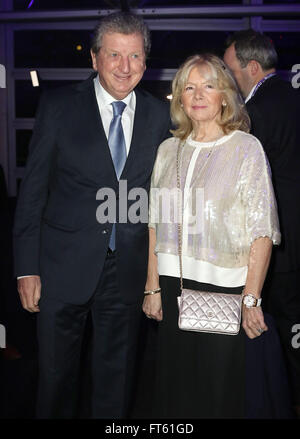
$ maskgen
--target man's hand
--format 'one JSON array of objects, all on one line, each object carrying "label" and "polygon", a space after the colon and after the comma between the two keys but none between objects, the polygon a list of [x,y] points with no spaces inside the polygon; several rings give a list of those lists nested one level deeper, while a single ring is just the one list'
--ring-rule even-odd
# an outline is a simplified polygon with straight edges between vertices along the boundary
[{"label": "man's hand", "polygon": [[154,319],[158,321],[161,321],[163,317],[162,312],[162,308],[161,293],[155,293],[157,294],[149,295],[145,296],[143,304],[143,310],[147,317],[150,318]]},{"label": "man's hand", "polygon": [[247,335],[251,340],[261,335],[263,332],[269,330],[265,323],[263,313],[261,307],[256,307],[248,308],[243,304],[243,323],[242,325]]},{"label": "man's hand", "polygon": [[38,303],[41,296],[41,285],[40,276],[34,275],[18,279],[17,284],[21,302],[24,309],[32,313],[41,311],[39,310]]}]

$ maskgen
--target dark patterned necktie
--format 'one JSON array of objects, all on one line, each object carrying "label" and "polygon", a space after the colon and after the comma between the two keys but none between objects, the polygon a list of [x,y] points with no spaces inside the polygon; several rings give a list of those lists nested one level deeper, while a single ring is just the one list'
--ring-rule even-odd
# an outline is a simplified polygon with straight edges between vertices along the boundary
[{"label": "dark patterned necktie", "polygon": [[[124,134],[121,122],[123,112],[126,106],[125,102],[119,101],[112,102],[113,112],[113,118],[110,124],[109,131],[108,142],[114,166],[117,178],[119,180],[123,170],[127,157],[125,141]],[[109,246],[111,250],[115,250],[115,224],[113,224],[112,232],[111,234]]]}]

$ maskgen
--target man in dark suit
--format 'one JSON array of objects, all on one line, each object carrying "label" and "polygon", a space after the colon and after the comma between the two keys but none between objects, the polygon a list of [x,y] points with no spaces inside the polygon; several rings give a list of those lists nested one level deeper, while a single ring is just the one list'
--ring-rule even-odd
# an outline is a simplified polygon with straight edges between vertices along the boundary
[{"label": "man in dark suit", "polygon": [[278,248],[274,248],[272,259],[263,293],[265,309],[273,315],[276,321],[286,355],[295,406],[300,410],[300,351],[293,342],[295,327],[300,321],[300,235],[299,231],[300,217],[300,127],[299,119],[300,109],[300,92],[289,83],[280,79],[276,73],[277,53],[270,39],[266,35],[250,30],[237,32],[227,40],[227,48],[224,55],[224,60],[232,71],[245,98],[246,105],[251,121],[251,133],[261,141],[270,162],[277,201],[282,237],[282,243]]},{"label": "man in dark suit", "polygon": [[[91,418],[123,418],[128,416],[139,320],[147,269],[148,230],[146,221],[130,221],[130,209],[138,214],[131,190],[137,188],[144,194],[148,193],[151,174],[158,146],[170,133],[169,107],[144,91],[135,88],[141,79],[145,69],[145,59],[150,47],[149,32],[143,21],[132,14],[116,13],[103,18],[96,29],[91,51],[93,67],[99,74],[80,84],[53,92],[41,99],[25,175],[21,186],[14,227],[16,272],[20,296],[24,308],[31,312],[38,312],[39,369],[39,383],[37,414],[38,418],[75,418],[78,400],[79,362],[87,316],[91,316],[93,337],[91,357],[92,394],[91,399]],[[110,218],[108,223],[99,206],[104,198]],[[124,213],[129,213],[124,221]],[[110,196],[102,197],[104,192]],[[123,184],[119,191],[120,180]],[[116,209],[116,215],[110,215]]]}]

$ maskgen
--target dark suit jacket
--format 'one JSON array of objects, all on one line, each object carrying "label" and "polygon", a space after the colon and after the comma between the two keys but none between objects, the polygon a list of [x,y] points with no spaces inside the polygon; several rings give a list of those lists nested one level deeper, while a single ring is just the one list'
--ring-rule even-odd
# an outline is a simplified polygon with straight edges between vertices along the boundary
[{"label": "dark suit jacket", "polygon": [[272,262],[275,272],[286,272],[300,269],[300,140],[300,93],[298,89],[293,89],[291,84],[282,80],[276,75],[265,81],[246,105],[251,119],[252,127],[251,131],[261,142],[267,154],[271,167],[275,192],[277,200],[282,240],[280,247],[274,247]]},{"label": "dark suit jacket", "polygon": [[[112,224],[99,224],[96,218],[96,211],[101,202],[96,200],[96,193],[101,188],[107,187],[114,190],[118,198],[118,183],[96,100],[92,77],[85,81],[50,93],[42,98],[38,112],[25,175],[21,187],[16,211],[14,231],[15,253],[15,272],[17,276],[32,274],[40,275],[42,283],[42,294],[60,299],[69,303],[82,303],[88,300],[93,293],[100,277],[106,256]],[[137,89],[134,126],[129,155],[121,177],[122,181],[127,179],[128,191],[136,187],[149,190],[151,175],[158,145],[170,134],[169,106],[144,91]],[[148,248],[148,229],[146,223],[127,223],[116,224],[117,260],[118,283],[125,303],[132,303],[142,297],[146,279]],[[136,201],[128,201],[128,207]]]}]

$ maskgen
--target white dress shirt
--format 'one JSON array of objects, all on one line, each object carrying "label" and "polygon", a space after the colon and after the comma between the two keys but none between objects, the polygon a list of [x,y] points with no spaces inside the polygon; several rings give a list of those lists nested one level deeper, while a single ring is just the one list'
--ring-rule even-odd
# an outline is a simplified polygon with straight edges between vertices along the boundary
[{"label": "white dress shirt", "polygon": [[[113,109],[111,103],[117,100],[109,94],[101,85],[99,79],[99,74],[94,79],[95,92],[100,114],[107,139],[109,134],[109,129],[113,116]],[[122,100],[126,105],[126,106],[122,114],[122,119],[121,121],[123,129],[127,154],[128,157],[132,137],[134,120],[136,104],[136,96],[134,90]],[[23,275],[25,276],[20,276],[16,279],[20,279],[25,277],[29,277],[32,275]]]},{"label": "white dress shirt", "polygon": [[[96,97],[105,133],[107,138],[108,138],[110,124],[113,117],[113,113],[112,102],[117,101],[101,86],[98,75],[94,80]],[[123,129],[126,147],[127,157],[129,152],[130,147],[133,129],[135,111],[136,103],[136,97],[134,91],[133,91],[122,100],[126,105],[126,106],[122,114],[122,119],[121,121]]]},{"label": "white dress shirt", "polygon": [[255,84],[248,95],[245,100],[245,104],[246,103],[251,99],[253,93],[256,86],[256,84]]}]

